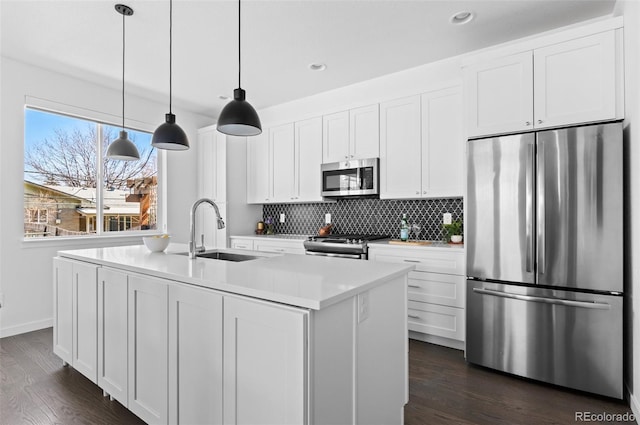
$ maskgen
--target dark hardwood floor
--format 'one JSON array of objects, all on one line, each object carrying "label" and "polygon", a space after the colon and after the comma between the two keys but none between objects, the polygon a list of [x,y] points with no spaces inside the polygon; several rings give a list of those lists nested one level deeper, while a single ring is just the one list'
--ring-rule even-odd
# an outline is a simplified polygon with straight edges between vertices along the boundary
[{"label": "dark hardwood floor", "polygon": [[[516,377],[465,363],[463,352],[410,339],[409,352],[410,402],[405,408],[405,425],[472,424],[502,425],[527,424],[576,424],[575,412],[608,413],[621,413],[632,412],[624,402],[569,390]],[[609,423],[631,423],[614,421]]]},{"label": "dark hardwood floor", "polygon": [[[630,410],[624,403],[528,381],[466,364],[463,352],[410,340],[410,401],[405,410],[405,425],[440,424],[575,424],[575,412],[612,413],[624,413]],[[50,328],[0,340],[0,425],[42,424],[140,424],[144,423],[116,402],[103,397],[99,388],[71,367],[63,367],[60,359],[52,353],[52,330]]]}]

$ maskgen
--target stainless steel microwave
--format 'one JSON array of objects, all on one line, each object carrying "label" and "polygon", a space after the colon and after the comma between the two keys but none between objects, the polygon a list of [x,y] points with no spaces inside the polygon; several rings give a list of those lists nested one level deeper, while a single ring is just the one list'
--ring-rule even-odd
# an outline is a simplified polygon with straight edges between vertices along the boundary
[{"label": "stainless steel microwave", "polygon": [[322,182],[322,196],[327,197],[375,196],[379,194],[379,158],[353,160],[321,164]]}]

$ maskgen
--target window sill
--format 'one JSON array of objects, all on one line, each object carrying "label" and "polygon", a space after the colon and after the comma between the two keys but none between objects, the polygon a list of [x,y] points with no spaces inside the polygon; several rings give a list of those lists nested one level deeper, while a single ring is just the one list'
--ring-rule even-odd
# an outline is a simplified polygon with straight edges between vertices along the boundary
[{"label": "window sill", "polygon": [[142,243],[142,237],[147,236],[162,235],[163,233],[158,231],[150,232],[146,231],[144,232],[128,232],[124,234],[92,236],[62,236],[50,237],[28,238],[23,238],[22,243],[22,248],[54,247],[58,246],[63,247],[96,247],[120,245],[133,245]]}]

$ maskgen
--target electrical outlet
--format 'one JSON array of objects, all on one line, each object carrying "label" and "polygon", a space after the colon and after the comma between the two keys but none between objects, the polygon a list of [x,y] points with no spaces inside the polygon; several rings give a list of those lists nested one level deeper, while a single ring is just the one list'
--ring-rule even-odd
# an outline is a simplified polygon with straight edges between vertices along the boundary
[{"label": "electrical outlet", "polygon": [[357,295],[358,313],[358,323],[362,322],[368,318],[370,314],[370,308],[369,291],[365,291]]},{"label": "electrical outlet", "polygon": [[326,213],[325,216],[325,224],[331,224],[332,220],[331,222],[331,215],[330,213]]},{"label": "electrical outlet", "polygon": [[280,223],[285,223],[285,213],[280,213]]},{"label": "electrical outlet", "polygon": [[451,224],[452,222],[452,214],[450,213],[444,213],[443,216],[443,223],[446,224]]}]

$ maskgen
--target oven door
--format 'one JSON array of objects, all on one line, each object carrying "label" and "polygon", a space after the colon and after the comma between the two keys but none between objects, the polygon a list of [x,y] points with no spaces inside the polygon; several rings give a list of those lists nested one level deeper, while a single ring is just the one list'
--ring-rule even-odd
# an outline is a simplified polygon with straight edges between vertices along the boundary
[{"label": "oven door", "polygon": [[341,162],[322,164],[321,168],[322,176],[322,196],[328,197],[351,196],[377,195],[379,174],[378,167],[379,161],[377,157],[372,159],[354,160]]},{"label": "oven door", "polygon": [[309,251],[305,251],[306,255],[321,256],[333,257],[338,258],[363,259],[366,259],[366,254],[362,254],[340,253],[327,252]]}]

